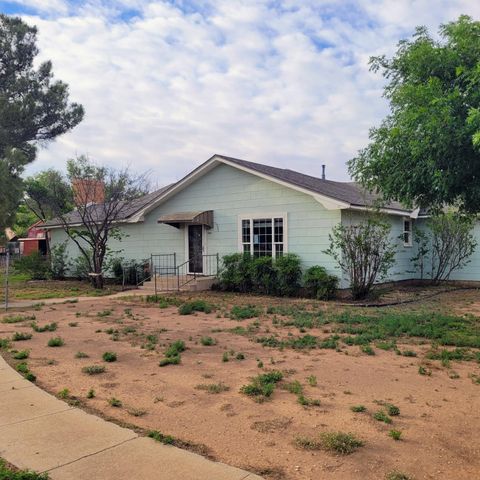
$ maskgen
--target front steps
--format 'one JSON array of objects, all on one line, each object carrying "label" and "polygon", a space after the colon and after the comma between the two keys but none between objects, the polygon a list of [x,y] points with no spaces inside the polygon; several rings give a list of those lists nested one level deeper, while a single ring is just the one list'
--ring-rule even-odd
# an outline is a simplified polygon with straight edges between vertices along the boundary
[{"label": "front steps", "polygon": [[203,291],[210,290],[215,280],[216,276],[197,276],[196,278],[192,275],[183,275],[177,276],[171,275],[173,276],[157,276],[156,279],[152,279],[139,286],[139,290],[148,294],[155,294],[155,280],[156,282],[156,289],[157,293],[173,291]]}]

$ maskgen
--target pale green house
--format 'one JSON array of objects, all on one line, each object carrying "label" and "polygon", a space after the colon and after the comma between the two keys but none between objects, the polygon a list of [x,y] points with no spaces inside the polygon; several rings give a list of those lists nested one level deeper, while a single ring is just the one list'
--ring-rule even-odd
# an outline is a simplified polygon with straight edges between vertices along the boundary
[{"label": "pale green house", "polygon": [[[375,196],[362,190],[355,182],[337,182],[296,172],[219,155],[214,155],[178,182],[150,194],[132,203],[122,219],[121,226],[124,237],[121,242],[111,241],[110,247],[127,260],[152,259],[154,266],[163,270],[181,267],[184,274],[211,275],[216,273],[216,258],[235,252],[249,252],[255,255],[270,255],[274,257],[289,252],[299,254],[304,267],[322,265],[331,273],[341,277],[341,273],[331,257],[324,253],[329,244],[329,234],[335,225],[341,223],[357,222],[374,203]],[[398,246],[395,266],[391,269],[388,280],[415,278],[410,259],[413,255],[412,229],[415,222],[420,222],[418,210],[408,210],[395,202],[383,208],[392,225],[392,239]],[[68,240],[62,228],[54,222],[48,222],[52,245]],[[73,258],[80,254],[71,240],[68,244],[68,257]]]}]

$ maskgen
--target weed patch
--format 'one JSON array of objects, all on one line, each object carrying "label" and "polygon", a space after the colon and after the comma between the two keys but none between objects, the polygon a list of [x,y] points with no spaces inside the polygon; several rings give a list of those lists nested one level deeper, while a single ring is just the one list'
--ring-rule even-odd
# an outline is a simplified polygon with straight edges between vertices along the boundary
[{"label": "weed patch", "polygon": [[23,350],[16,352],[13,356],[14,359],[19,360],[27,359],[29,356],[29,350]]},{"label": "weed patch", "polygon": [[36,322],[32,322],[31,325],[32,329],[36,332],[40,333],[47,332],[52,332],[56,330],[58,326],[56,322],[51,322],[53,323],[46,324],[43,326],[39,326]]},{"label": "weed patch", "polygon": [[113,362],[117,361],[117,354],[114,352],[106,352],[102,355],[102,359],[106,362]]},{"label": "weed patch", "polygon": [[32,338],[32,334],[28,333],[20,332],[15,332],[12,336],[12,340],[15,341],[24,341],[29,340]]},{"label": "weed patch", "polygon": [[236,305],[231,308],[230,314],[230,318],[237,320],[243,320],[258,317],[262,314],[262,310],[254,305],[250,305],[240,306]]},{"label": "weed patch", "polygon": [[203,300],[196,300],[184,303],[179,307],[178,311],[180,315],[189,315],[195,312],[199,312],[210,313],[213,309],[211,305]]},{"label": "weed patch", "polygon": [[82,372],[89,375],[95,375],[104,373],[106,370],[104,366],[100,365],[90,365],[92,366],[87,366],[82,368]]},{"label": "weed patch", "polygon": [[272,371],[267,373],[259,375],[253,378],[250,384],[245,385],[241,387],[240,392],[248,396],[252,397],[258,402],[262,402],[269,398],[272,395],[276,385],[279,382],[283,379],[283,374],[279,371]]},{"label": "weed patch", "polygon": [[200,342],[203,346],[211,346],[216,345],[217,341],[214,338],[207,336],[205,337],[201,337]]},{"label": "weed patch", "polygon": [[35,320],[35,315],[28,316],[24,315],[11,315],[4,317],[1,321],[1,323],[10,324],[22,322]]},{"label": "weed patch", "polygon": [[163,434],[157,430],[153,430],[148,433],[148,437],[149,437],[161,443],[170,445],[174,444],[175,440],[174,436],[168,435]]},{"label": "weed patch", "polygon": [[229,390],[228,386],[220,382],[221,383],[207,384],[200,384],[195,387],[198,390],[203,390],[211,394],[218,394]]},{"label": "weed patch", "polygon": [[48,347],[60,347],[64,345],[65,344],[64,340],[60,337],[54,337],[50,339],[49,340],[47,344]]}]

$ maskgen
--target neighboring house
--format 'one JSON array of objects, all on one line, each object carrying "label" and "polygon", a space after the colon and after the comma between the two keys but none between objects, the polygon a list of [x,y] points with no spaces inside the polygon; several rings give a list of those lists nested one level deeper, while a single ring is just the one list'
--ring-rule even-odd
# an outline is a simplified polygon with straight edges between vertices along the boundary
[{"label": "neighboring house", "polygon": [[[336,224],[358,222],[377,200],[376,196],[363,190],[358,184],[351,182],[337,182],[292,171],[219,155],[215,155],[178,182],[163,188],[131,203],[121,222],[121,229],[125,236],[121,242],[111,240],[111,250],[121,250],[121,256],[127,259],[150,259],[151,255],[172,254],[164,268],[185,264],[187,272],[209,275],[215,273],[210,256],[221,256],[237,252],[247,252],[257,255],[270,255],[274,257],[286,252],[296,253],[300,256],[303,266],[322,265],[331,273],[343,277],[332,258],[323,252],[329,245],[329,235]],[[418,210],[409,210],[394,201],[382,208],[392,226],[392,239],[397,245],[396,263],[390,271],[388,280],[403,280],[417,277],[410,260],[415,250],[412,234],[414,224],[423,222]],[[68,238],[58,223],[51,221],[44,226],[51,231],[51,246],[68,240],[68,254],[71,259],[79,255],[78,249]],[[480,260],[477,256],[464,273],[457,273],[456,277],[468,280],[480,278],[477,270]],[[75,225],[78,220],[74,211],[69,220]],[[342,286],[348,286],[343,279]]]},{"label": "neighboring house", "polygon": [[47,246],[46,231],[43,227],[43,222],[39,220],[29,227],[27,231],[27,236],[23,238],[19,238],[18,240],[20,244],[20,253],[23,255],[29,255],[33,253],[39,253],[43,255],[47,254]]}]

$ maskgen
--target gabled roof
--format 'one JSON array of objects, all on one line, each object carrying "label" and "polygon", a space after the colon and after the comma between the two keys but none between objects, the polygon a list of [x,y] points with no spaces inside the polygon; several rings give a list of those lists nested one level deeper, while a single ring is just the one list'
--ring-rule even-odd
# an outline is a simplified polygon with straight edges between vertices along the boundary
[{"label": "gabled roof", "polygon": [[[358,184],[354,182],[340,182],[323,179],[288,169],[284,169],[221,155],[213,155],[213,156],[176,183],[167,186],[133,201],[122,213],[121,222],[135,223],[142,220],[147,213],[171,197],[220,164],[225,164],[313,196],[320,203],[327,209],[352,209],[363,210],[371,208],[380,200],[380,196],[364,189]],[[382,210],[391,214],[413,216],[418,215],[418,211],[406,208],[397,202],[391,202],[382,206]],[[80,222],[80,215],[75,211],[70,214],[69,223],[73,225]],[[54,228],[62,225],[56,219],[45,223],[46,227]],[[98,208],[100,217],[103,210],[102,205],[92,205],[91,208]]]}]

